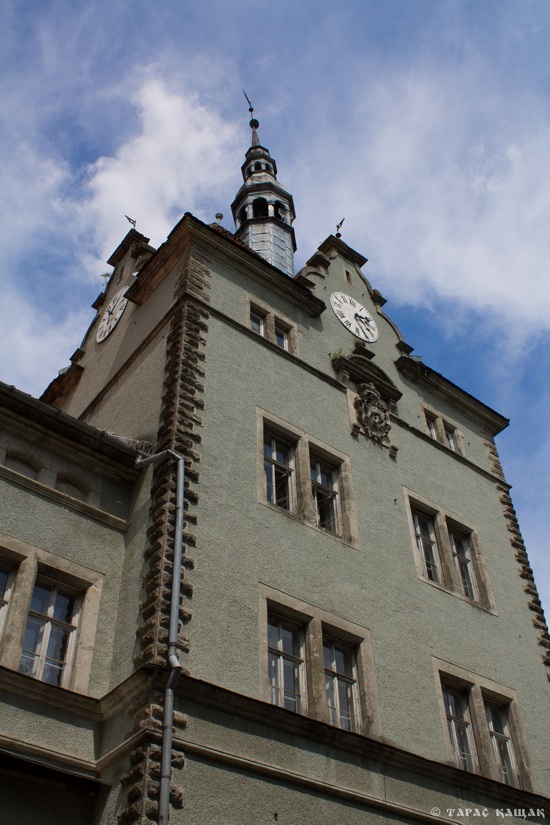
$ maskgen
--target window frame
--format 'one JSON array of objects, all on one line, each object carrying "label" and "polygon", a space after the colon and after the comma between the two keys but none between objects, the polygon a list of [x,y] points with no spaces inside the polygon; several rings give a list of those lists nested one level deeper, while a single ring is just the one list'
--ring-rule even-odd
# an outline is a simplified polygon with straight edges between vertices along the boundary
[{"label": "window frame", "polygon": [[[4,611],[4,631],[0,648],[0,665],[19,673],[25,630],[31,606],[32,591],[38,581],[51,581],[64,591],[79,596],[79,620],[70,642],[71,650],[67,652],[65,667],[60,687],[83,693],[88,693],[103,580],[102,574],[0,532],[0,562],[4,569],[11,568],[13,572],[12,586],[8,611]],[[48,684],[48,689],[59,689],[54,685]],[[34,678],[26,675],[21,673],[21,678]]]},{"label": "window frame", "polygon": [[425,419],[429,435],[434,441],[438,441],[437,422],[437,417],[428,411],[424,410]]},{"label": "window frame", "polygon": [[[509,722],[510,712],[510,704],[504,704],[484,698],[484,702],[486,714],[487,726],[492,747],[493,757],[495,763],[500,771],[501,779],[503,783],[516,788],[521,787],[520,782],[519,774],[516,761],[513,740]],[[493,730],[493,722],[490,716],[490,711],[496,711],[500,714],[506,714],[502,719],[502,727],[506,730],[503,733]],[[504,742],[509,762],[509,769],[503,763],[502,752],[497,745]]]},{"label": "window frame", "polygon": [[[304,632],[302,623],[288,618],[270,609],[268,613],[268,642],[267,646],[268,664],[268,675],[271,691],[271,704],[298,713],[303,713],[307,706],[306,697],[306,678]],[[292,665],[294,670],[295,687],[299,689],[292,692],[295,697],[295,708],[286,705],[285,666],[289,661]],[[292,646],[297,645],[298,652],[289,653],[284,650],[281,632],[284,625],[292,631]],[[270,644],[271,627],[276,627],[278,632],[277,647]],[[276,659],[275,673],[276,679],[274,685],[272,663]],[[274,701],[274,690],[277,691],[279,701]]]},{"label": "window frame", "polygon": [[[480,599],[477,585],[475,565],[472,550],[473,551],[471,534],[459,530],[449,523],[447,526],[451,549],[453,558],[464,597],[471,601],[476,602]],[[460,553],[457,549],[457,541],[463,548],[466,544],[466,552]]]},{"label": "window frame", "polygon": [[[268,305],[251,297],[247,301],[247,325],[251,331],[273,344],[280,350],[294,355],[298,355],[298,332],[296,324],[290,319],[283,316]],[[254,328],[254,319],[258,321],[259,330]],[[279,334],[283,339],[282,344],[278,340]]]},{"label": "window frame", "polygon": [[[256,309],[251,307],[250,309],[249,322],[250,329],[255,333],[261,336],[261,337],[265,337],[265,315],[259,313]],[[256,320],[257,322],[258,329],[253,328]]]},{"label": "window frame", "polygon": [[[432,583],[445,585],[442,567],[440,550],[438,544],[436,530],[435,514],[428,513],[411,504],[411,513],[413,522],[415,542],[422,568],[424,578]],[[428,525],[429,536],[423,534],[420,524],[420,519],[425,520]],[[426,542],[429,542],[429,548],[426,547]],[[433,575],[429,574],[433,571]]]},{"label": "window frame", "polygon": [[[355,651],[355,646],[345,643],[331,635],[323,634],[323,651],[326,699],[329,710],[329,716],[330,724],[350,732],[356,732],[360,727],[360,709],[357,694],[357,669]],[[349,717],[349,726],[344,725],[344,714],[342,710],[340,691],[341,686],[344,687],[351,710],[345,715]],[[342,653],[349,673],[340,672],[336,663],[335,652],[337,648]],[[331,649],[331,658],[330,667],[327,666],[327,659],[326,652],[329,645]],[[331,694],[334,699],[331,705]],[[336,690],[332,689],[336,684]],[[329,681],[331,690],[329,691]]]},{"label": "window frame", "polygon": [[[283,327],[277,319],[275,319],[274,332],[275,339],[274,342],[279,348],[285,351],[289,351],[289,330]],[[282,339],[282,343],[279,343],[279,335]]]},{"label": "window frame", "polygon": [[[357,513],[351,470],[351,462],[349,456],[331,448],[304,431],[294,427],[282,419],[257,407],[256,429],[257,433],[257,494],[259,502],[308,526],[357,549],[360,547]],[[264,465],[264,446],[266,433],[293,448],[292,465],[292,509],[284,508],[269,500]],[[336,517],[335,530],[328,529],[319,524],[311,475],[311,461],[313,457],[332,472],[332,487],[328,492],[334,497]]]},{"label": "window frame", "polygon": [[465,454],[462,434],[458,425],[428,406],[424,405],[422,406],[426,428],[430,439],[449,450],[461,456]]},{"label": "window frame", "polygon": [[[295,512],[296,506],[295,483],[294,444],[289,440],[281,436],[268,427],[264,427],[264,433],[263,437],[264,451],[265,494],[267,503],[291,513]],[[286,496],[288,503],[287,507],[279,503],[277,492],[277,471],[282,475],[286,476]],[[288,465],[277,460],[277,444],[286,449],[288,453]],[[266,469],[266,463],[271,466],[271,487],[275,495],[275,500],[271,499],[269,495],[270,483]],[[266,445],[268,438],[271,442],[271,455],[266,454]]]},{"label": "window frame", "polygon": [[[469,688],[465,686],[458,686],[442,681],[441,688],[447,723],[447,731],[455,763],[458,768],[474,773],[478,773],[479,769],[475,739],[470,710],[469,695]],[[462,717],[455,715],[450,702],[451,694],[461,706]],[[467,746],[467,752],[460,748],[458,731],[463,730]]]},{"label": "window frame", "polygon": [[[312,497],[314,502],[316,525],[322,530],[337,536],[341,535],[340,499],[339,490],[339,468],[332,466],[310,449],[310,470]],[[320,499],[330,509],[331,513],[328,519],[323,519],[321,514]],[[322,480],[325,475],[329,477],[327,485],[323,484]]]},{"label": "window frame", "polygon": [[[268,704],[272,704],[267,652],[269,648],[268,626],[270,617],[279,618],[297,627],[302,634],[303,648],[303,702],[300,710],[296,715],[309,717],[337,728],[331,721],[325,681],[324,642],[330,639],[336,644],[349,650],[353,656],[355,681],[353,688],[355,704],[355,732],[369,737],[381,737],[381,728],[373,650],[370,631],[283,592],[260,583],[258,590],[259,598],[259,632],[260,698]],[[339,727],[342,731],[347,733],[344,727]]]},{"label": "window frame", "polygon": [[0,597],[0,641],[1,641],[6,624],[9,612],[13,589],[13,585],[15,577],[15,570],[12,565],[5,563],[0,560],[0,573],[6,573],[6,581],[3,593]]},{"label": "window frame", "polygon": [[[18,671],[47,684],[52,684],[59,687],[67,687],[71,677],[80,620],[82,600],[81,592],[51,577],[45,576],[38,572],[31,594],[31,598],[26,617],[25,628],[21,644],[21,655]],[[55,660],[61,662],[59,678],[57,682],[52,682],[45,678],[46,668],[53,667],[53,657],[47,655],[54,628],[67,632],[67,645],[63,660]],[[54,616],[55,603],[59,595],[68,596],[72,599],[71,622],[63,621]],[[32,608],[32,601],[37,587],[48,588],[51,592],[45,614]],[[40,632],[40,636],[33,651],[25,649],[25,640],[28,629],[32,620],[40,622],[43,626]],[[23,662],[30,660],[31,655],[34,659],[30,670],[25,669]]]},{"label": "window frame", "polygon": [[[457,516],[446,511],[410,490],[403,488],[418,578],[423,581],[466,601],[479,608],[496,614],[496,608],[485,564],[482,555],[476,530]],[[432,521],[434,538],[437,554],[436,561],[439,565],[440,577],[436,580],[429,576],[417,525],[416,513]],[[467,556],[456,552],[456,539],[467,542]],[[464,580],[464,562],[467,562],[470,594]]]},{"label": "window frame", "polygon": [[[450,761],[459,769],[464,770],[453,747],[449,731],[447,711],[444,696],[445,687],[464,694],[467,700],[467,710],[471,727],[469,740],[472,751],[472,760],[475,773],[515,788],[532,791],[531,772],[529,751],[520,715],[516,691],[477,674],[474,674],[448,662],[432,657],[435,678],[438,685],[438,690],[441,718]],[[487,707],[493,707],[506,714],[505,724],[506,732],[505,736],[510,756],[514,782],[507,783],[503,775],[503,769],[491,733]]]}]

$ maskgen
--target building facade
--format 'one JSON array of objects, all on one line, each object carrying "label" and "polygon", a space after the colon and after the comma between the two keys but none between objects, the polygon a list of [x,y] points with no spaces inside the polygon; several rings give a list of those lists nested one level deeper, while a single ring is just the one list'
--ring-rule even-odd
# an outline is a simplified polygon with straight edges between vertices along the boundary
[{"label": "building facade", "polygon": [[236,234],[186,214],[158,249],[132,228],[109,260],[114,274],[94,305],[97,313],[69,368],[51,383],[40,401],[3,385],[0,430],[1,529],[0,556],[1,812],[6,823],[179,823],[187,825],[325,825],[365,823],[458,822],[477,815],[489,822],[542,821],[550,809],[550,742],[548,734],[550,638],[494,441],[508,421],[415,357],[361,270],[367,260],[336,235],[328,237],[295,276],[294,205],[252,120],[252,143],[242,167],[243,184],[233,203]]}]

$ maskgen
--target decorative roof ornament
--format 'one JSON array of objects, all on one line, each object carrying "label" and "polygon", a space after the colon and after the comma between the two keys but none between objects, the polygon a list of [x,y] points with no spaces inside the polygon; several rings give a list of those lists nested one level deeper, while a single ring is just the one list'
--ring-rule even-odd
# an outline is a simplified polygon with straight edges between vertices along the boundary
[{"label": "decorative roof ornament", "polygon": [[341,238],[341,235],[340,230],[345,220],[345,217],[337,224],[336,229],[336,238]]},{"label": "decorative roof ornament", "polygon": [[254,109],[251,102],[244,89],[243,88],[243,93],[249,105],[249,111],[251,118],[249,124],[252,130],[252,137],[251,146],[259,146],[260,144],[259,138],[257,132],[258,127],[259,129],[259,121],[253,117]]}]

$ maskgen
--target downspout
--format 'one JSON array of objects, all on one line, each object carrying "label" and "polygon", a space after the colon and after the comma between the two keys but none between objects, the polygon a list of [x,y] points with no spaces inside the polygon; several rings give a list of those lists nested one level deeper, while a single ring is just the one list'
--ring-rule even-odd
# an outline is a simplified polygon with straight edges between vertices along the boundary
[{"label": "downspout", "polygon": [[152,456],[140,457],[136,460],[136,467],[141,468],[152,463],[157,464],[169,459],[177,461],[176,502],[176,521],[174,543],[174,550],[168,648],[168,664],[171,670],[164,693],[163,732],[161,750],[161,773],[158,815],[158,825],[168,825],[169,816],[174,707],[174,690],[182,669],[178,656],[178,636],[183,544],[184,504],[184,472],[185,464],[183,456],[172,450],[166,450]]}]

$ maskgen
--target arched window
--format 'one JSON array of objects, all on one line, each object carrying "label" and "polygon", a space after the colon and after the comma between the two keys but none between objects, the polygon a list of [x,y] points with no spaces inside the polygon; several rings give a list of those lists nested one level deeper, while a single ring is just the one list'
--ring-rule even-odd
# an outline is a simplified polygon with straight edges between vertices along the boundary
[{"label": "arched window", "polygon": [[239,212],[238,215],[238,219],[241,227],[246,221],[247,219],[247,211],[246,206],[243,206]]},{"label": "arched window", "polygon": [[275,218],[283,222],[286,222],[287,209],[283,203],[277,200],[274,205],[274,210]]},{"label": "arched window", "polygon": [[253,201],[253,217],[257,218],[268,217],[268,206],[267,202],[265,198],[258,198]]},{"label": "arched window", "polygon": [[260,162],[256,162],[254,166],[254,171],[258,172],[262,170],[262,165]]}]

